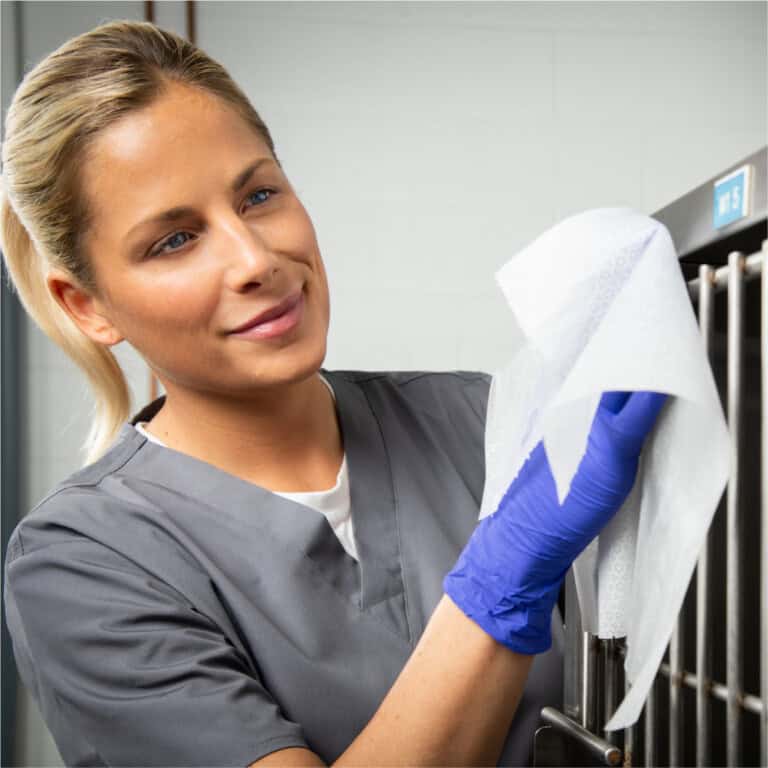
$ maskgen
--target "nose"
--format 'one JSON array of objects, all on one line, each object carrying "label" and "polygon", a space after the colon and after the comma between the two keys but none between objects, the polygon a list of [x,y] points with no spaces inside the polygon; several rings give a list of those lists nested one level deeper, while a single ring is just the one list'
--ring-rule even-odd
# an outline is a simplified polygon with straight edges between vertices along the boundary
[{"label": "nose", "polygon": [[225,282],[232,291],[241,292],[255,285],[268,284],[279,269],[280,259],[271,246],[267,232],[257,223],[249,222],[236,215],[225,215],[219,219],[221,259],[225,267]]}]

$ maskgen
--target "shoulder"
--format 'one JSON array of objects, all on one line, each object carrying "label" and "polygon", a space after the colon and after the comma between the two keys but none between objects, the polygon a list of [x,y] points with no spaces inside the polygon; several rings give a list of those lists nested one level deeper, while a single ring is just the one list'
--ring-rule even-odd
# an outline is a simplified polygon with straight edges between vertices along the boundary
[{"label": "shoulder", "polygon": [[[152,504],[135,491],[129,461],[147,440],[129,424],[125,424],[109,450],[97,461],[71,474],[59,482],[16,523],[9,536],[5,554],[4,578],[13,581],[18,589],[20,582],[49,570],[55,574],[74,569],[77,557],[83,579],[102,568],[112,571],[132,572],[137,579],[146,579],[184,603],[198,605],[210,615],[218,611],[218,602],[210,596],[209,575],[169,524]],[[61,579],[51,578],[49,582],[51,593],[58,593],[62,586]]]},{"label": "shoulder", "polygon": [[125,423],[109,448],[98,460],[69,474],[54,485],[17,523],[11,533],[7,547],[6,566],[21,556],[57,544],[99,538],[94,535],[105,520],[109,519],[107,512],[118,511],[121,506],[120,501],[102,488],[103,481],[119,472],[146,439],[129,424]]},{"label": "shoulder", "polygon": [[[182,597],[180,590],[170,585],[185,583],[178,577],[183,559],[176,556],[173,541],[143,535],[125,505],[97,485],[80,485],[69,483],[50,493],[17,522],[8,539],[4,567],[6,590],[12,582],[17,589],[20,582],[46,573],[57,574],[48,580],[48,588],[52,595],[62,590],[63,580],[59,577],[65,572],[98,573],[99,568],[133,573],[141,578],[151,579],[177,597]],[[154,551],[162,547],[162,553]]]}]

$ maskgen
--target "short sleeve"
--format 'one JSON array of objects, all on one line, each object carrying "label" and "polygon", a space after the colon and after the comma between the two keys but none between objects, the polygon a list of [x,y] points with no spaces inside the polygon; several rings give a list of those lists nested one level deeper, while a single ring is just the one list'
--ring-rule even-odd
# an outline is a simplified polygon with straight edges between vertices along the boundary
[{"label": "short sleeve", "polygon": [[181,593],[110,548],[88,539],[78,538],[51,544],[7,559],[4,589],[6,617],[21,678],[36,700],[66,765],[160,766],[245,766],[283,747],[308,747],[300,725],[287,720],[248,662],[211,619],[197,611]]}]

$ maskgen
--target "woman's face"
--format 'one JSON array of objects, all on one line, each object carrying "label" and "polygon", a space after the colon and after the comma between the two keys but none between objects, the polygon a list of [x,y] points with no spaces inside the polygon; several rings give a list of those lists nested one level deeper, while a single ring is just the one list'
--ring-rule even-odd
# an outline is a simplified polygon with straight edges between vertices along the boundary
[{"label": "woman's face", "polygon": [[[109,321],[97,333],[110,344],[126,338],[148,362],[167,389],[173,386],[243,395],[282,382],[302,379],[319,369],[325,356],[330,311],[327,280],[311,219],[263,140],[234,110],[207,93],[174,84],[154,105],[128,116],[98,136],[84,166],[84,191],[94,219],[85,241],[100,292],[93,307]],[[292,296],[301,298],[293,311],[247,338],[232,331]]]}]

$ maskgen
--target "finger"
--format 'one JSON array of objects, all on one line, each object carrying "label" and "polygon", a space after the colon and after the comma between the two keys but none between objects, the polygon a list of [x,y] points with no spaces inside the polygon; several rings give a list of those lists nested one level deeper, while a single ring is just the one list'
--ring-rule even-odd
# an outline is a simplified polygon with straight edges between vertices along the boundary
[{"label": "finger", "polygon": [[605,391],[602,396],[599,405],[599,407],[606,409],[612,413],[618,413],[626,403],[631,393],[622,391]]},{"label": "finger", "polygon": [[644,391],[636,391],[631,393],[626,403],[614,420],[614,426],[626,432],[642,435],[647,434],[652,428],[668,396],[664,393]]}]

